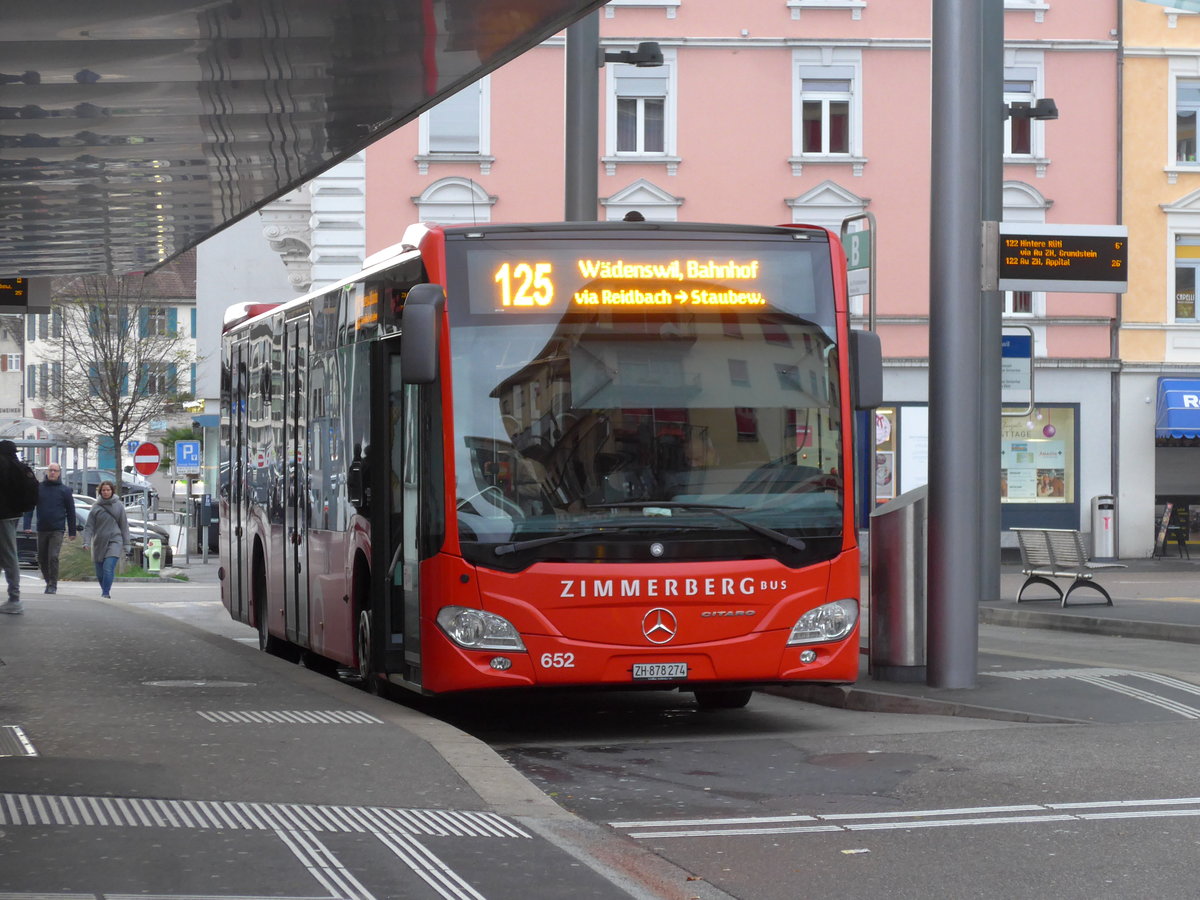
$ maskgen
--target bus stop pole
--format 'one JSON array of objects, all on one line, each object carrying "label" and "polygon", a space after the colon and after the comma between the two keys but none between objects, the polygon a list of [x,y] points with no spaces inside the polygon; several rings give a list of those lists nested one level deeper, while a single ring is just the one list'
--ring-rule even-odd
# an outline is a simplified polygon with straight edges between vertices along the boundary
[{"label": "bus stop pole", "polygon": [[928,553],[927,684],[943,688],[974,688],[977,676],[980,513],[978,499],[982,473],[980,461],[980,312],[982,220],[980,83],[981,0],[933,0],[929,402],[930,408]]},{"label": "bus stop pole", "polygon": [[596,221],[598,196],[597,153],[599,134],[599,11],[595,10],[567,27],[566,39],[565,153],[565,221]]},{"label": "bus stop pole", "polygon": [[[980,483],[980,600],[995,600],[1000,598],[1000,555],[1001,513],[1000,481],[1001,401],[1001,350],[1003,330],[1003,292],[986,285],[981,294],[981,426],[980,430],[982,475]],[[1003,88],[1004,16],[1003,0],[985,0],[982,16],[981,133],[983,166],[982,219],[986,222],[1000,222],[1003,217],[1003,170],[1002,166],[1004,105]],[[992,250],[998,250],[998,240]]]}]

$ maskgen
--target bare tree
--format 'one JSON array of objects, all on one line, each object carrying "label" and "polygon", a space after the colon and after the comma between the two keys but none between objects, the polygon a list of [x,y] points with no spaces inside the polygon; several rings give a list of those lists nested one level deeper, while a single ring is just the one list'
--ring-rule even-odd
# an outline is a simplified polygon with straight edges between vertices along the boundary
[{"label": "bare tree", "polygon": [[49,418],[69,429],[110,439],[115,453],[117,486],[121,490],[122,453],[126,440],[149,429],[150,423],[179,411],[181,403],[192,398],[190,392],[179,391],[178,376],[197,360],[194,352],[177,330],[170,327],[168,309],[178,298],[167,300],[154,294],[155,276],[134,275],[120,276],[88,275],[65,279],[55,285],[52,300],[52,331],[43,344],[43,357],[61,362],[62,377],[52,386],[47,411]]}]

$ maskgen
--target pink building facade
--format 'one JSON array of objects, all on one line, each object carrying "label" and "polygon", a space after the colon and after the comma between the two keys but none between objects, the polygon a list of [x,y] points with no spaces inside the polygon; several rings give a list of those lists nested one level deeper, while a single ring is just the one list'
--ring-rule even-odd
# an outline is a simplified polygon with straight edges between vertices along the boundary
[{"label": "pink building facade", "polygon": [[[877,494],[881,501],[924,483],[928,469],[928,361],[930,158],[931,3],[927,0],[742,0],[614,0],[599,14],[602,48],[625,51],[648,39],[660,42],[666,65],[657,69],[609,63],[600,74],[597,219],[618,219],[634,208],[651,220],[820,224],[837,231],[845,218],[870,212],[876,227],[876,315],[884,346],[886,407],[877,416]],[[529,52],[366,151],[366,250],[370,254],[399,240],[413,221],[504,222],[560,220],[564,209],[564,35]],[[1118,222],[1118,0],[1005,0],[1005,102],[1055,98],[1060,119],[1005,124],[1004,220],[1017,223],[1111,225]],[[1005,527],[1028,524],[1089,529],[1092,498],[1113,493],[1113,395],[1118,366],[1114,353],[1118,299],[1115,295],[1026,292],[1006,295],[1005,325],[1027,327],[1033,333],[1035,410],[1002,420],[1003,511]]]}]

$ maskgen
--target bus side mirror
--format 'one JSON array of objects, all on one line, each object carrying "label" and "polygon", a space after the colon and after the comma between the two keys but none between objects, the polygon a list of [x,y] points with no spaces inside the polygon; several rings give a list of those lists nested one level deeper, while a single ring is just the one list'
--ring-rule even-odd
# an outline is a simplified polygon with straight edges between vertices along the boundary
[{"label": "bus side mirror", "polygon": [[851,330],[850,362],[851,374],[851,395],[853,407],[858,410],[871,410],[883,404],[882,354],[880,338],[877,333],[859,330]]},{"label": "bus side mirror", "polygon": [[434,284],[419,284],[409,290],[401,314],[401,379],[404,384],[430,384],[436,381],[438,375],[439,339],[441,316],[445,301],[445,295],[442,287]]}]

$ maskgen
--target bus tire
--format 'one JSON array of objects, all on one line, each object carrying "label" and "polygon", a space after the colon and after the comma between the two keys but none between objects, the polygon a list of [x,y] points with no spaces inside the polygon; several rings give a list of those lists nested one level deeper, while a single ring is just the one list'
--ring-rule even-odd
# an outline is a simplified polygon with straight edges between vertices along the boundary
[{"label": "bus tire", "polygon": [[371,651],[371,615],[369,610],[360,608],[357,625],[356,648],[361,686],[370,693],[378,695],[382,693],[382,685],[373,662]]},{"label": "bus tire", "polygon": [[269,633],[267,621],[267,608],[265,567],[262,563],[261,557],[256,554],[253,578],[253,596],[259,648],[269,654],[295,663],[299,657],[299,648],[292,644]]},{"label": "bus tire", "polygon": [[749,688],[717,688],[705,689],[694,690],[695,699],[699,708],[703,710],[724,709],[737,709],[744,708],[752,697],[753,690]]}]

